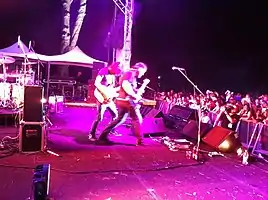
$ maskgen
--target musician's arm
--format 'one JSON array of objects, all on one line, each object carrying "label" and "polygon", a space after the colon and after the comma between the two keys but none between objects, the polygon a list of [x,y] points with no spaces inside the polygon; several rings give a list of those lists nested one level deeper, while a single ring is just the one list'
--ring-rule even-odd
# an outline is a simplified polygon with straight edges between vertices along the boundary
[{"label": "musician's arm", "polygon": [[95,83],[94,84],[97,89],[102,92],[104,91],[106,87],[105,86],[101,84],[101,82],[103,78],[103,76],[99,75],[98,75],[95,80]]},{"label": "musician's arm", "polygon": [[120,88],[120,86],[116,87],[115,86],[115,91],[118,92],[119,92]]},{"label": "musician's arm", "polygon": [[141,97],[140,96],[134,92],[136,91],[133,90],[133,88],[130,82],[126,80],[125,79],[122,83],[122,87],[127,94],[132,97],[137,99]]}]

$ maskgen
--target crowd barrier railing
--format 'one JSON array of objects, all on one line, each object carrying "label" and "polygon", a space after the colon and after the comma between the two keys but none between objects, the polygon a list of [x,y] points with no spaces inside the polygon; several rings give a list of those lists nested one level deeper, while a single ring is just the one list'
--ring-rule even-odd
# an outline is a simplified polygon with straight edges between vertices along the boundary
[{"label": "crowd barrier railing", "polygon": [[[254,121],[244,120],[240,120],[237,125],[236,130],[239,139],[244,146],[256,149],[256,151],[267,154],[268,152],[268,125],[266,125],[262,123],[258,123]],[[172,105],[166,101],[158,101],[156,109],[161,110],[164,114],[168,114],[169,110],[171,109]],[[216,119],[217,115],[217,114],[212,112],[209,112],[208,114],[211,120],[211,122],[213,125]]]}]

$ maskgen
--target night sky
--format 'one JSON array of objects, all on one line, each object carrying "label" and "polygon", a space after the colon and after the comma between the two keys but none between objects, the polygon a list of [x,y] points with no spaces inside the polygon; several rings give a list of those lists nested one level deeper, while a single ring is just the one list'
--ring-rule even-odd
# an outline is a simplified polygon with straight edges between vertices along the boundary
[{"label": "night sky", "polygon": [[[268,70],[268,7],[266,1],[214,0],[165,0],[138,0],[138,12],[133,29],[133,62],[142,61],[149,65],[148,77],[153,79],[152,86],[156,85],[157,76],[161,76],[161,87],[168,89],[175,88],[182,90],[187,89],[191,91],[191,86],[179,72],[171,70],[172,66],[178,66],[186,69],[189,76],[202,91],[208,88],[222,91],[228,88],[240,92],[268,92],[267,78]],[[35,40],[35,52],[51,55],[59,53],[60,49],[61,13],[61,5],[60,0],[11,0],[0,3],[0,20],[1,24],[0,39],[0,48],[4,48],[17,41],[18,34],[27,45],[29,40]],[[88,12],[83,26],[78,44],[81,49],[89,55],[98,59],[107,60],[107,51],[104,46],[104,42],[111,25],[113,13],[113,0],[88,0]]]}]

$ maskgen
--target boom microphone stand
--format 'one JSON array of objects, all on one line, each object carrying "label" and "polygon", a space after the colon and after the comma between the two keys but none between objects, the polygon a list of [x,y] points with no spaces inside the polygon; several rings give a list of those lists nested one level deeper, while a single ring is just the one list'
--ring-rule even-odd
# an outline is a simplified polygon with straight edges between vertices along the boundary
[{"label": "boom microphone stand", "polygon": [[42,71],[40,69],[40,64],[43,69],[45,68],[43,63],[40,59],[38,55],[33,48],[32,44],[31,46],[31,40],[29,43],[29,50],[33,52],[37,59],[37,65],[38,63],[37,70],[37,84],[40,85],[42,84]]},{"label": "boom microphone stand", "polygon": [[[198,140],[196,146],[194,146],[192,154],[192,158],[196,160],[199,160],[199,156],[201,137],[201,104],[198,108],[198,138],[197,136]],[[194,91],[194,96],[196,92],[195,93],[196,89],[200,94],[204,95],[204,94],[198,87],[198,86],[191,81],[186,74],[187,73],[182,71],[186,71],[184,70],[186,69],[177,67],[172,67],[172,70],[178,70],[186,79],[193,87]]]}]

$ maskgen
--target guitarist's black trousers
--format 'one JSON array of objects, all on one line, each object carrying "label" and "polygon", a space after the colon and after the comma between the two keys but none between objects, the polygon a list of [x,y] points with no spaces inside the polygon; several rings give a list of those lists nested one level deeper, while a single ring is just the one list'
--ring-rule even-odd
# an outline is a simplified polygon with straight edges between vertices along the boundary
[{"label": "guitarist's black trousers", "polygon": [[116,116],[116,114],[112,111],[110,107],[105,107],[101,105],[103,104],[98,103],[97,106],[97,117],[93,123],[93,125],[92,125],[90,133],[93,138],[96,138],[96,132],[98,125],[103,118],[103,116],[102,116],[104,112],[104,111],[101,110],[104,109],[106,110],[107,108],[113,118],[117,117]]},{"label": "guitarist's black trousers", "polygon": [[117,119],[113,121],[104,129],[99,138],[99,140],[105,140],[107,139],[110,132],[116,127],[120,124],[121,124],[123,120],[125,120],[128,114],[131,119],[133,131],[138,140],[140,140],[142,139],[140,127],[141,124],[140,123],[139,115],[137,112],[136,105],[128,101],[121,100],[117,100],[116,103],[119,110],[118,117]]}]

